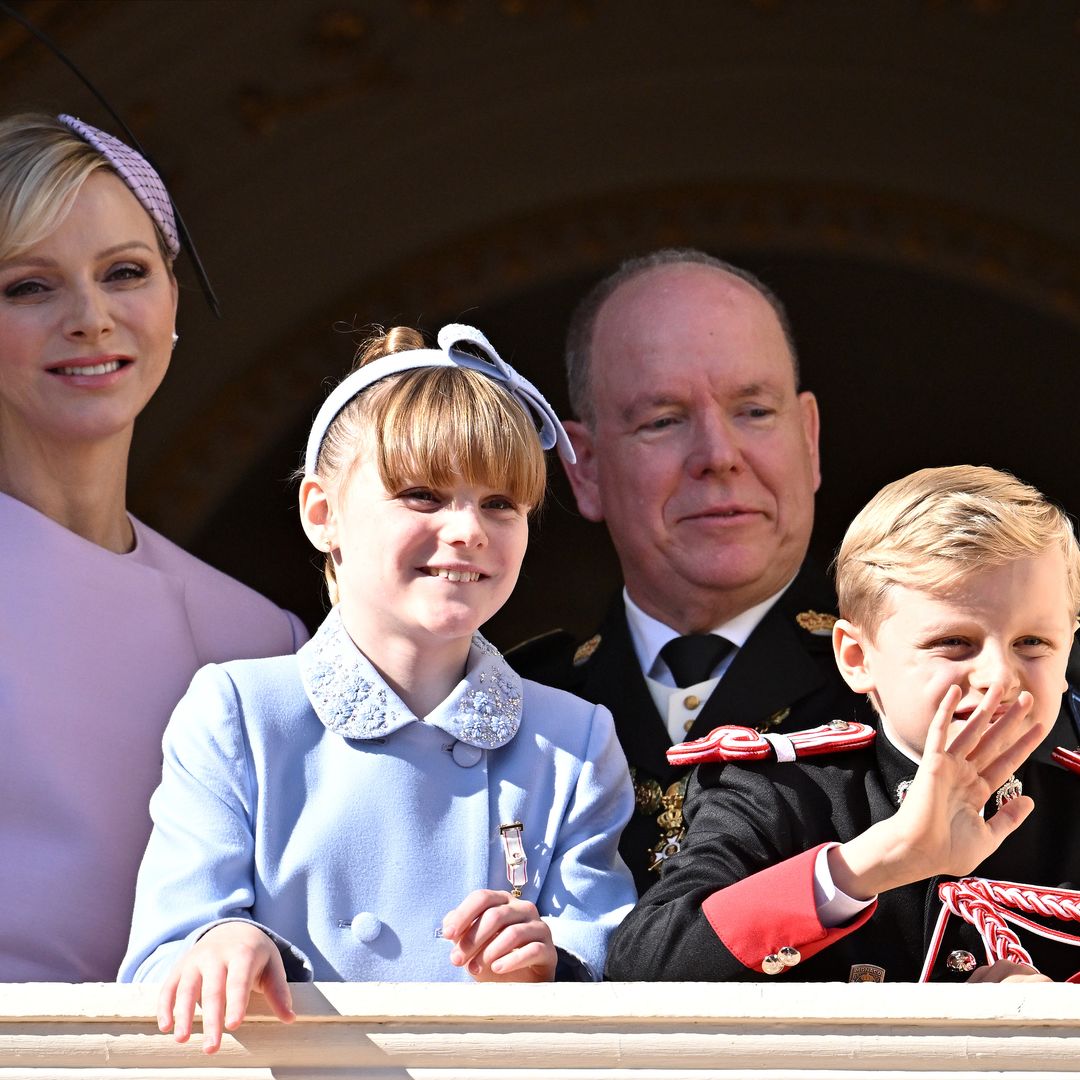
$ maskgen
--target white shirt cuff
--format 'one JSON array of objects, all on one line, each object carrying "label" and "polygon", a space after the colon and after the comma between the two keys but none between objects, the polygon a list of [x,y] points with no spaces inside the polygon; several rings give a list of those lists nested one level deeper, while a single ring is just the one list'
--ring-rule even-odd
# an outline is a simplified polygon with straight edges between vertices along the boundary
[{"label": "white shirt cuff", "polygon": [[835,884],[832,878],[828,862],[828,851],[839,844],[825,845],[816,856],[814,868],[814,898],[818,918],[823,928],[831,928],[839,926],[849,921],[874,902],[876,896],[866,900],[857,900],[842,892]]}]

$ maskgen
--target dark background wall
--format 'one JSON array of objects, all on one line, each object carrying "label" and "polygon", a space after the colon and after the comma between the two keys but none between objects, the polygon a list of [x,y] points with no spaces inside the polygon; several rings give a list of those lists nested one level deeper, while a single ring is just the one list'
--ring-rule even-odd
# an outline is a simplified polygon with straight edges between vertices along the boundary
[{"label": "dark background wall", "polygon": [[[805,378],[822,402],[824,473],[814,549],[827,560],[852,514],[880,484],[920,465],[974,461],[1011,468],[1074,510],[1080,509],[1073,419],[1080,385],[1080,4],[994,0],[699,0],[677,4],[576,0],[352,0],[28,0],[18,5],[95,78],[154,156],[186,217],[223,303],[224,321],[210,317],[186,267],[176,359],[168,380],[140,423],[130,486],[133,511],[193,550],[316,622],[322,609],[318,571],[296,523],[294,489],[287,481],[326,383],[348,369],[354,340],[340,324],[476,322],[501,351],[564,407],[560,353],[564,323],[578,295],[623,257],[671,243],[699,246],[754,269],[788,302]],[[555,463],[551,502],[537,527],[518,592],[489,630],[502,646],[557,624],[586,633],[619,577],[602,529],[581,521]],[[14,24],[0,20],[0,108],[66,109],[108,128],[110,121],[64,68]]]}]

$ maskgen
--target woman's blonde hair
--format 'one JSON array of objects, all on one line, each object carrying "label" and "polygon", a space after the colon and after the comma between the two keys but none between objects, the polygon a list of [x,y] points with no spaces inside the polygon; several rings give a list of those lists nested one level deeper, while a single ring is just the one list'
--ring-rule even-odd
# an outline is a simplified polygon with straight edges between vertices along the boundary
[{"label": "woman's blonde hair", "polygon": [[984,466],[959,466],[922,469],[884,487],[852,521],[834,562],[840,614],[872,637],[888,611],[888,590],[894,585],[931,592],[948,590],[971,572],[1018,559],[1036,557],[1056,548],[1064,555],[1067,575],[1067,595],[1061,598],[1073,614],[1080,612],[1080,550],[1069,518],[1036,489],[1008,473]]},{"label": "woman's blonde hair", "polygon": [[[362,457],[371,454],[387,492],[397,492],[414,484],[444,489],[459,480],[505,493],[514,502],[534,513],[542,506],[547,480],[545,457],[533,419],[503,386],[480,372],[456,366],[412,369],[380,380],[353,398],[332,421],[321,444],[314,471],[344,496],[350,474]],[[361,348],[352,370],[393,353],[425,348],[422,333],[409,327],[395,327],[371,336]],[[324,569],[331,601],[336,603],[337,591],[333,559],[328,555]]]},{"label": "woman's blonde hair", "polygon": [[[22,113],[0,121],[0,261],[14,258],[53,232],[69,213],[86,179],[100,168],[118,175],[105,156],[56,118],[44,114]],[[164,237],[155,223],[158,246],[167,267],[171,268],[173,261]]]}]

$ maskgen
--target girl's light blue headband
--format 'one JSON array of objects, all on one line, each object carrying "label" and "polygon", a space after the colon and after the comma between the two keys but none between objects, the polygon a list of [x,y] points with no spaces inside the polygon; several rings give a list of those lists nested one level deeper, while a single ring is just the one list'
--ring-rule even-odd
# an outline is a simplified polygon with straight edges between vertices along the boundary
[{"label": "girl's light blue headband", "polygon": [[[557,448],[560,456],[572,465],[577,459],[563,425],[550,405],[538,389],[503,360],[480,330],[461,324],[448,324],[438,334],[438,349],[421,349],[392,353],[365,365],[345,378],[330,394],[316,415],[307,444],[305,459],[305,473],[314,474],[320,448],[330,424],[352,399],[375,382],[407,370],[437,367],[457,367],[477,371],[504,385],[514,398],[540,422],[540,443],[545,450]],[[461,349],[462,345],[476,347],[483,355],[483,359]]]}]

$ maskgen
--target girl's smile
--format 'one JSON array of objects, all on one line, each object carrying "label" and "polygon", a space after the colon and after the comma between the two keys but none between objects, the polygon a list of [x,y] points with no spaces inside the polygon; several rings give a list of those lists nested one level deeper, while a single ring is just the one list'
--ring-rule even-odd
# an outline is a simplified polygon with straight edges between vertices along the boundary
[{"label": "girl's smile", "polygon": [[367,458],[356,464],[342,490],[329,492],[327,538],[334,554],[343,622],[359,648],[381,669],[380,658],[391,652],[398,656],[403,646],[427,656],[432,650],[449,660],[452,653],[464,665],[472,635],[503,606],[515,586],[528,539],[527,507],[517,505],[507,494],[494,488],[459,479],[442,488],[417,483],[397,492],[386,491],[375,462]]},{"label": "girl's smile", "polygon": [[433,577],[439,577],[449,582],[475,582],[486,576],[480,572],[467,568],[453,568],[445,567],[426,567],[424,572]]}]

